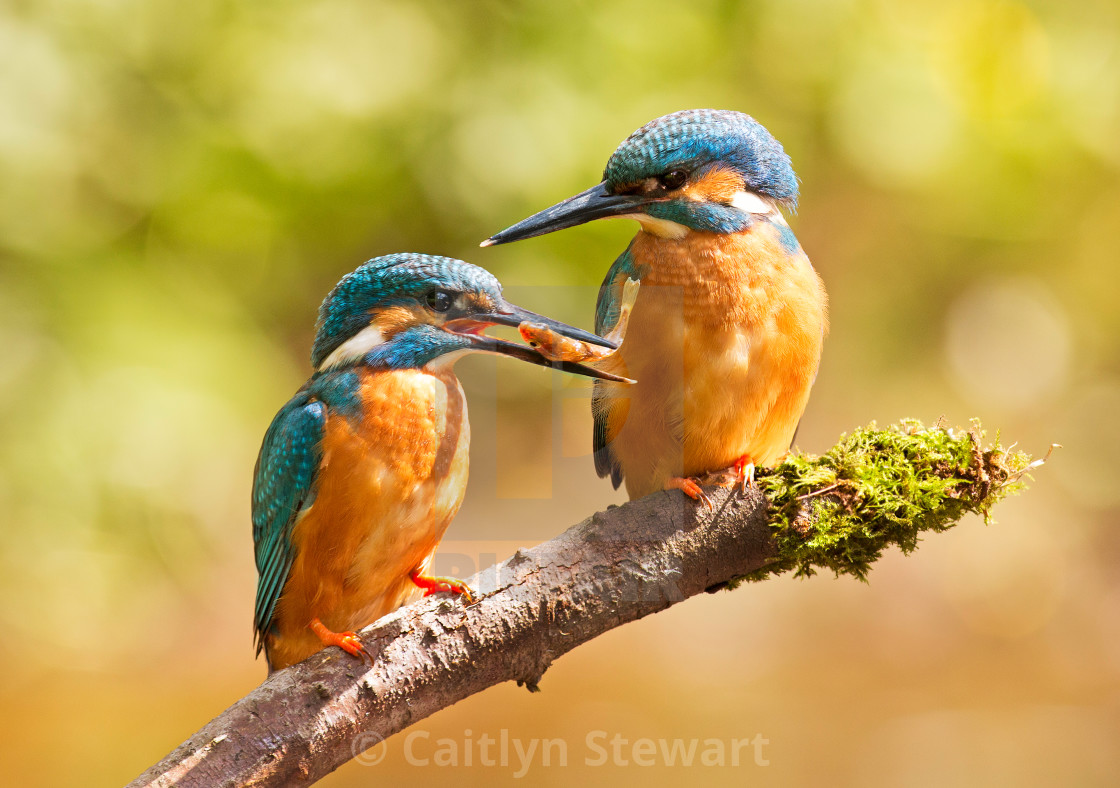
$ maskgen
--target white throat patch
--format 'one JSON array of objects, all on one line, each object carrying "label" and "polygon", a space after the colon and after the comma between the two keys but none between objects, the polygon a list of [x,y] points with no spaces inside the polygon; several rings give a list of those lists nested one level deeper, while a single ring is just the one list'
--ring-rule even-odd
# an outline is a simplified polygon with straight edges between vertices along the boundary
[{"label": "white throat patch", "polygon": [[433,372],[441,372],[447,370],[457,361],[472,351],[469,347],[440,354],[424,366],[424,369]]},{"label": "white throat patch", "polygon": [[[775,201],[754,192],[744,190],[734,193],[729,205],[746,213],[765,216],[777,224],[786,225],[786,221]],[[679,223],[638,213],[621,215],[616,218],[634,219],[640,223],[643,230],[658,237],[670,239],[681,239],[690,232],[690,228]]]},{"label": "white throat patch", "polygon": [[786,225],[786,221],[776,202],[770,198],[764,197],[754,192],[746,191],[739,191],[732,198],[730,205],[747,213],[766,216],[774,223]]},{"label": "white throat patch", "polygon": [[677,239],[683,238],[690,231],[688,227],[672,221],[653,217],[643,214],[621,214],[618,218],[634,219],[640,223],[644,231],[662,238]]},{"label": "white throat patch", "polygon": [[343,363],[363,357],[372,349],[384,343],[385,339],[377,326],[369,325],[335,349],[319,366],[319,372]]},{"label": "white throat patch", "polygon": [[730,202],[731,206],[748,213],[757,214],[769,214],[774,207],[756,193],[748,191],[738,191],[733,196]]}]

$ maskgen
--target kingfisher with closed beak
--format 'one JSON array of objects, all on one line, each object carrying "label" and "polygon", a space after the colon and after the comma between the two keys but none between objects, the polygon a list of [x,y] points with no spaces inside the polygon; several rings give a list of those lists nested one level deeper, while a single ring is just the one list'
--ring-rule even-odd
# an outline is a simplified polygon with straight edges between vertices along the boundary
[{"label": "kingfisher with closed beak", "polygon": [[609,347],[612,342],[505,302],[499,282],[487,271],[459,260],[418,254],[396,254],[370,260],[342,279],[322,303],[311,356],[316,372],[276,416],[267,430],[256,466],[252,497],[252,520],[258,583],[254,621],[258,655],[263,648],[270,671],[290,665],[329,645],[337,645],[356,657],[366,653],[355,631],[424,593],[444,591],[471,597],[467,586],[456,579],[427,576],[426,570],[447,527],[462,502],[467,481],[469,429],[464,393],[452,369],[454,362],[469,352],[489,352],[604,379],[618,378],[576,363],[549,361],[530,347],[485,336],[482,331],[492,325],[516,326],[527,320],[544,324],[565,337]]},{"label": "kingfisher with closed beak", "polygon": [[631,499],[673,487],[710,505],[697,477],[728,471],[724,482],[749,484],[756,466],[770,467],[788,453],[817,372],[827,321],[827,297],[822,283],[780,211],[797,207],[798,183],[789,158],[775,138],[757,121],[740,112],[703,109],[677,112],[652,121],[631,134],[608,159],[601,183],[486,239],[484,246],[528,238],[606,217],[634,218],[640,231],[609,270],[599,292],[595,332],[606,334],[617,320],[622,289],[628,277],[641,281],[623,346],[600,368],[638,380],[632,387],[597,380],[592,398],[594,462],[600,477],[610,476],[616,489],[623,481]]}]

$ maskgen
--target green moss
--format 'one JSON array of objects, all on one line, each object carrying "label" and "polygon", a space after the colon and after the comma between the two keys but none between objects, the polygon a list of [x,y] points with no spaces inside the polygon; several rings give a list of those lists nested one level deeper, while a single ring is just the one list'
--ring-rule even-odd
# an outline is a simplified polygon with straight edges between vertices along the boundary
[{"label": "green moss", "polygon": [[921,531],[942,531],[952,527],[965,513],[976,512],[989,519],[992,506],[1002,498],[1022,488],[1024,474],[1035,465],[1027,454],[1003,450],[997,441],[990,447],[983,446],[984,434],[976,423],[967,431],[925,426],[913,420],[879,430],[874,423],[841,438],[837,445],[822,456],[792,455],[777,467],[758,473],[757,483],[771,501],[770,522],[778,548],[778,556],[764,568],[737,580],[760,580],[772,574],[793,570],[797,576],[811,576],[819,567],[865,579],[871,565],[889,545],[898,545],[905,554],[917,548]]}]

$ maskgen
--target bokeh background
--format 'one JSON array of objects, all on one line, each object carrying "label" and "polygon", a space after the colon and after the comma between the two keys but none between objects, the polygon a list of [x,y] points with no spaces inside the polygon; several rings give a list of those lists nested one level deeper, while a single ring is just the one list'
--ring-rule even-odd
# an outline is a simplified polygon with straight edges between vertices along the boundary
[{"label": "bokeh background", "polygon": [[[606,157],[631,130],[666,111],[705,106],[746,110],[782,140],[804,184],[800,212],[790,221],[832,294],[832,332],[798,443],[818,453],[851,427],[909,417],[963,424],[972,416],[1033,454],[1064,443],[1026,493],[997,507],[995,525],[971,518],[910,556],[886,555],[865,585],[847,578],[777,579],[688,602],[600,638],[558,661],[534,697],[511,685],[494,688],[419,724],[418,754],[433,755],[439,738],[476,741],[483,735],[567,740],[568,766],[533,767],[534,783],[836,785],[1110,785],[1120,773],[1120,327],[1120,7],[1110,0],[869,0],[470,2],[163,0],[0,2],[0,767],[9,785],[124,784],[264,678],[251,646],[253,572],[248,501],[254,457],[271,416],[306,376],[316,306],[337,278],[372,256],[405,249],[461,256],[494,270],[514,301],[588,327],[596,284],[636,227],[611,221],[489,251],[476,246],[488,234],[597,181]],[[471,488],[437,566],[467,574],[623,498],[592,473],[586,386],[512,361],[475,358],[460,362],[474,428]],[[627,738],[765,739],[766,766],[652,768],[584,765],[591,731]],[[347,765],[322,783],[331,786],[444,779],[463,786],[517,783],[515,766],[450,769],[407,764],[400,736],[378,766]]]}]

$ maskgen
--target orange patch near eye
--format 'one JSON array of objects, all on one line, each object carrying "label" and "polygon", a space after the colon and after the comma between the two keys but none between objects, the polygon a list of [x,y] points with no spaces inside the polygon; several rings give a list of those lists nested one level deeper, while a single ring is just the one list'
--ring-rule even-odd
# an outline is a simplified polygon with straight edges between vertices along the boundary
[{"label": "orange patch near eye", "polygon": [[702,202],[713,202],[728,203],[736,193],[743,191],[745,187],[742,177],[732,170],[723,168],[716,168],[707,173],[699,180],[684,187],[680,192],[690,199]]},{"label": "orange patch near eye", "polygon": [[393,306],[375,313],[373,317],[373,322],[381,332],[384,338],[388,339],[406,328],[424,322],[434,322],[423,318],[414,311],[404,306]]}]

